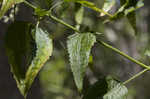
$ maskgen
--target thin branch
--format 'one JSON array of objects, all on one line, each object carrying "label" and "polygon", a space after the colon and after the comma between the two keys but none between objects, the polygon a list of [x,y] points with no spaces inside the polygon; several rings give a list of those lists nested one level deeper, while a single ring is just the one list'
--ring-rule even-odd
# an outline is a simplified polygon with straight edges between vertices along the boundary
[{"label": "thin branch", "polygon": [[109,16],[110,17],[114,17],[112,15],[105,11],[99,8],[94,5],[95,6],[88,6],[85,4],[79,1],[75,1],[78,3],[79,3],[85,7],[89,8],[93,10],[104,14]]},{"label": "thin branch", "polygon": [[150,67],[146,65],[135,59],[129,56],[123,52],[119,50],[116,48],[115,48],[108,44],[102,41],[98,41],[99,43],[100,44],[110,49],[124,57],[133,62],[137,64],[142,67],[146,68],[146,69],[150,70]]},{"label": "thin branch", "polygon": [[49,17],[61,24],[75,31],[76,32],[81,33],[79,30],[72,26],[60,19],[59,19],[51,14],[50,13]]},{"label": "thin branch", "polygon": [[[138,77],[147,71],[150,70],[150,67],[144,64],[137,60],[136,60],[133,58],[129,56],[123,52],[119,50],[116,48],[115,48],[108,44],[102,41],[100,41],[98,40],[99,43],[104,46],[110,49],[124,57],[133,62],[141,66],[142,67],[147,68],[143,70],[135,75],[124,82],[123,83],[123,84],[127,84],[128,83],[134,79]],[[45,15],[46,16],[48,16],[59,23],[75,31],[76,32],[81,33],[79,30],[63,21],[64,20],[59,19],[56,17],[52,15],[52,9],[58,5],[57,3],[56,5],[51,8],[48,12],[50,13]],[[95,8],[93,9],[97,9],[97,11],[101,12],[111,17],[113,16],[109,14],[110,13],[104,12],[103,11],[103,10]],[[28,2],[26,1],[23,2],[34,9],[36,9],[36,7]],[[63,2],[59,3],[60,4]]]},{"label": "thin branch", "polygon": [[136,78],[140,76],[147,71],[149,70],[147,69],[145,69],[143,70],[130,78],[124,82],[123,83],[124,85],[128,83]]},{"label": "thin branch", "polygon": [[24,0],[24,3],[31,7],[31,8],[36,9],[37,7],[28,2],[29,1]]},{"label": "thin branch", "polygon": [[[82,33],[74,27],[68,24],[62,20],[57,18],[58,17],[56,17],[52,15],[52,11],[51,10],[59,4],[56,4],[56,5],[51,8],[48,12],[50,13],[48,15],[46,12],[45,16],[48,16],[59,23],[75,31],[79,33]],[[34,9],[35,9],[37,8],[33,5],[26,1],[23,2]],[[60,2],[59,5],[60,4],[64,2]]]}]

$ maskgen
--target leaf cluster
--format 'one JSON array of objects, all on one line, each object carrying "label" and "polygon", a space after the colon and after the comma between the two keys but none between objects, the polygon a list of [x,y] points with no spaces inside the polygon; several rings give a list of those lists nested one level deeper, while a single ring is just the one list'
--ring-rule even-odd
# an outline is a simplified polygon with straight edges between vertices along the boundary
[{"label": "leaf cluster", "polygon": [[[126,16],[137,34],[136,21],[136,10],[144,5],[141,0],[120,0],[120,7],[113,15],[108,12],[116,5],[116,0],[104,0],[104,4],[102,8],[98,8],[94,3],[84,0],[65,0],[62,2],[57,3],[53,5],[51,0],[46,0],[49,10],[41,8],[43,7],[33,5],[25,0],[2,0],[2,6],[0,12],[0,20],[8,10],[15,4],[24,3],[34,9],[34,13],[38,18],[36,24],[31,23],[29,22],[15,21],[10,25],[6,34],[5,46],[12,72],[16,81],[18,87],[22,95],[26,98],[28,92],[34,80],[38,73],[52,54],[53,50],[52,38],[50,37],[48,32],[40,27],[40,23],[42,18],[46,16],[67,27],[71,29],[75,32],[74,34],[69,36],[67,40],[67,49],[69,56],[70,63],[75,83],[80,94],[84,94],[82,96],[83,99],[126,99],[126,95],[128,91],[124,84],[120,82],[112,77],[108,76],[98,80],[95,84],[91,85],[85,93],[83,93],[83,83],[86,71],[87,70],[90,57],[92,48],[95,43],[99,43],[123,56],[137,64],[149,70],[150,68],[146,65],[140,62],[125,54],[119,50],[105,43],[96,37],[101,36],[101,33],[87,31],[87,32],[80,32],[82,22],[84,18],[84,14],[85,10],[84,7],[91,9],[99,13],[101,17],[106,15],[107,17],[105,22],[115,21]],[[68,24],[62,20],[57,18],[58,17],[53,16],[53,9],[57,6],[67,2],[68,3],[73,2],[75,5],[75,27]]]}]

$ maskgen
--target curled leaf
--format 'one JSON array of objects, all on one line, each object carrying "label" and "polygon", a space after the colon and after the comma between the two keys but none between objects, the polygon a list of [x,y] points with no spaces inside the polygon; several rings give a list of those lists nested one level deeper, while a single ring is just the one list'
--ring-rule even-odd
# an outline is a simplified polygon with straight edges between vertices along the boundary
[{"label": "curled leaf", "polygon": [[36,52],[36,56],[33,59],[26,73],[25,84],[24,94],[26,94],[35,78],[38,73],[43,66],[46,61],[48,60],[52,53],[52,39],[50,39],[47,32],[42,30],[42,29],[37,26],[36,28],[34,37],[37,48]]},{"label": "curled leaf", "polygon": [[[40,70],[43,66],[46,61],[48,60],[52,53],[52,41],[49,37],[47,33],[40,28],[36,27],[35,31],[31,32],[33,25],[31,25],[31,23],[19,21],[17,21],[10,25],[10,26],[6,35],[5,46],[6,44],[6,51],[8,56],[9,62],[11,66],[11,70],[17,83],[17,85],[21,93],[25,98],[26,96],[28,91],[36,76]],[[32,33],[34,34],[31,34]]]}]

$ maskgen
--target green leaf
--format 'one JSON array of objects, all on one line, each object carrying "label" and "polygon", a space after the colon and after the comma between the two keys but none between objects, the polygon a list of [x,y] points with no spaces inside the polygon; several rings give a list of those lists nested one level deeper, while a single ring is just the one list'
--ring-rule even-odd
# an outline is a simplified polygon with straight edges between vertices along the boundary
[{"label": "green leaf", "polygon": [[33,28],[34,27],[30,24],[26,22],[22,22],[18,21],[20,22],[14,22],[8,29],[8,31],[6,37],[6,51],[8,56],[9,62],[11,66],[11,70],[17,83],[17,85],[21,93],[25,98],[27,94],[27,93],[31,86],[36,76],[40,70],[43,66],[43,65],[48,59],[50,55],[51,57],[52,51],[52,41],[49,37],[47,33],[37,26],[35,30],[31,32],[31,28]]},{"label": "green leaf", "polygon": [[1,9],[0,10],[0,20],[8,10],[15,4],[17,4],[23,2],[25,0],[3,0]]},{"label": "green leaf", "polygon": [[135,32],[136,33],[137,33],[136,22],[136,15],[135,8],[138,2],[137,0],[128,0],[128,5],[132,6],[130,7],[129,8],[125,10],[125,15],[127,15],[127,17],[129,21],[129,22],[134,30]]},{"label": "green leaf", "polygon": [[29,27],[29,23],[25,22],[15,22],[9,26],[8,29],[5,39],[6,50],[10,64],[11,64],[11,69],[14,75],[16,80],[18,81],[16,82],[20,82],[20,80],[24,79],[24,75],[23,71],[21,67],[22,63],[21,65],[21,60],[22,56],[27,52],[24,50],[28,49],[26,47],[26,40],[28,43],[28,38],[29,38],[27,33],[29,29],[30,25]]},{"label": "green leaf", "polygon": [[129,22],[134,30],[135,34],[137,34],[137,30],[136,21],[136,12],[135,11],[130,13],[127,15],[127,17]]},{"label": "green leaf", "polygon": [[107,94],[108,85],[105,78],[102,78],[100,79],[88,88],[88,89],[85,93],[83,97],[83,99],[103,99],[103,96],[106,92]]},{"label": "green leaf", "polygon": [[[114,0],[105,0],[104,3],[103,8],[102,8],[105,12],[109,12],[107,11],[111,10],[111,8],[115,5],[116,1]],[[101,14],[100,16],[104,16],[106,14],[102,13]]]},{"label": "green leaf", "polygon": [[80,26],[83,20],[84,12],[84,7],[80,6],[82,5],[77,3],[75,5],[75,13],[76,11],[75,16],[75,20],[77,24],[76,23],[76,28],[79,29],[80,29]]},{"label": "green leaf", "polygon": [[138,0],[128,0],[128,4],[130,7],[124,11],[124,12],[128,19],[131,25],[134,30],[134,31],[137,35],[136,19],[136,14],[135,10],[143,6],[145,4],[141,1],[143,0],[136,1]]},{"label": "green leaf", "polygon": [[84,95],[83,98],[84,99],[126,99],[126,95],[128,91],[126,87],[120,83],[119,82],[119,81],[110,76],[103,78],[98,80],[95,84],[91,85]]},{"label": "green leaf", "polygon": [[141,1],[143,0],[120,0],[121,4],[121,8],[108,20],[104,21],[107,22],[117,20],[123,17],[127,16],[128,19],[131,25],[135,32],[136,33],[137,33],[136,20],[136,12],[135,11],[139,8],[143,6],[145,4]]},{"label": "green leaf", "polygon": [[136,14],[135,10],[143,6],[144,6],[144,4],[142,0],[136,1],[138,0],[128,0],[128,2],[131,7],[129,7],[129,8],[124,11],[126,12],[124,12],[128,19],[130,23],[136,34],[137,34],[136,20]]},{"label": "green leaf", "polygon": [[86,69],[88,65],[90,53],[90,51],[92,47],[96,41],[96,37],[92,34],[91,33],[79,34],[78,35],[77,33],[69,37],[69,40],[67,42],[67,46],[70,59],[71,66],[71,70],[72,70],[75,82],[76,85],[79,91],[81,92],[83,87],[83,80],[85,73]]},{"label": "green leaf", "polygon": [[108,91],[103,97],[103,99],[126,99],[126,95],[128,92],[127,88],[122,84],[120,83],[118,83],[118,81],[109,76],[106,78],[108,85]]},{"label": "green leaf", "polygon": [[76,23],[80,25],[82,22],[83,21],[84,9],[81,5],[77,4],[76,5],[76,10],[75,19]]},{"label": "green leaf", "polygon": [[143,0],[136,1],[138,0],[120,0],[121,2],[121,6],[118,10],[113,16],[113,17],[110,18],[109,21],[116,20],[117,20],[125,16],[126,16],[132,12],[136,11],[136,10],[144,5],[145,4],[141,1]]},{"label": "green leaf", "polygon": [[[12,72],[17,83],[17,85],[21,92],[22,88],[23,83],[24,84],[25,75],[25,71],[26,65],[28,63],[24,63],[22,62],[28,60],[27,53],[32,55],[32,53],[28,52],[29,49],[33,49],[32,48],[30,45],[31,41],[32,43],[32,38],[30,32],[31,24],[27,22],[15,21],[15,22],[11,24],[8,28],[8,30],[6,34],[5,41],[6,52],[7,52],[9,62],[11,66],[11,72]],[[33,44],[34,46],[34,43]]]},{"label": "green leaf", "polygon": [[23,94],[26,94],[34,80],[36,76],[40,70],[43,66],[45,62],[49,59],[49,55],[50,57],[52,53],[52,41],[49,37],[47,32],[42,30],[42,29],[37,26],[36,25],[36,29],[34,37],[37,48],[36,53],[36,55],[33,59],[26,73],[25,84],[26,88],[25,86],[24,92],[26,92]]},{"label": "green leaf", "polygon": [[150,49],[149,48],[145,50],[144,55],[150,57]]}]

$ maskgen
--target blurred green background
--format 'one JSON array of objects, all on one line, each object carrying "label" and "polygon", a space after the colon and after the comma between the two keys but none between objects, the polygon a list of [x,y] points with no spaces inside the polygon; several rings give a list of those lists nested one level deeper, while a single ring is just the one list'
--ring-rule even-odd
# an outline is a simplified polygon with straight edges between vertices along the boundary
[{"label": "blurred green background", "polygon": [[[48,31],[49,31],[50,35],[54,38],[54,49],[52,57],[47,62],[44,67],[40,72],[38,76],[33,84],[30,92],[29,93],[28,99],[81,99],[79,94],[78,94],[76,86],[75,86],[72,73],[70,69],[69,61],[66,45],[66,41],[68,36],[75,32],[58,23],[46,17],[41,21],[41,26]],[[129,23],[125,17],[117,21],[112,22],[105,24],[103,24],[105,17],[100,17],[100,14],[90,9],[85,8],[84,15],[84,19],[81,25],[81,31],[95,31],[105,34],[99,39],[103,39],[110,44],[136,59],[141,61],[146,64],[150,64],[150,28],[149,30],[150,24],[150,0],[144,0],[145,6],[141,8],[136,11],[138,33],[135,37],[134,31]],[[108,75],[112,75],[116,77],[122,81],[126,80],[143,69],[139,66],[133,63],[108,49],[103,47],[96,43],[92,49],[93,61],[90,65],[93,71],[89,69],[87,70],[84,84],[86,89],[86,84],[92,84],[97,81],[97,79],[103,76]],[[8,27],[15,19],[20,21],[24,21],[35,22],[36,18],[33,14],[34,14],[32,9],[24,4],[16,5],[16,11],[15,15],[12,14],[14,9],[13,7],[0,22],[0,99],[23,99],[18,90],[14,79],[13,78],[5,51],[4,44],[4,37]],[[129,83],[127,86],[129,90],[128,97],[127,99],[150,99],[150,90],[149,92],[150,86],[149,87],[150,79],[150,73],[148,72],[143,75]],[[68,23],[75,26],[75,18],[74,20],[75,12],[75,3],[66,3],[54,9],[54,15]],[[32,3],[43,8],[47,9],[50,7],[45,3],[49,0],[32,0]],[[100,8],[102,7],[104,0],[90,0],[93,2]],[[112,13],[118,9],[119,1],[116,0],[118,4],[114,7],[112,9],[110,13]],[[60,0],[53,0],[52,4],[62,1]]]}]

